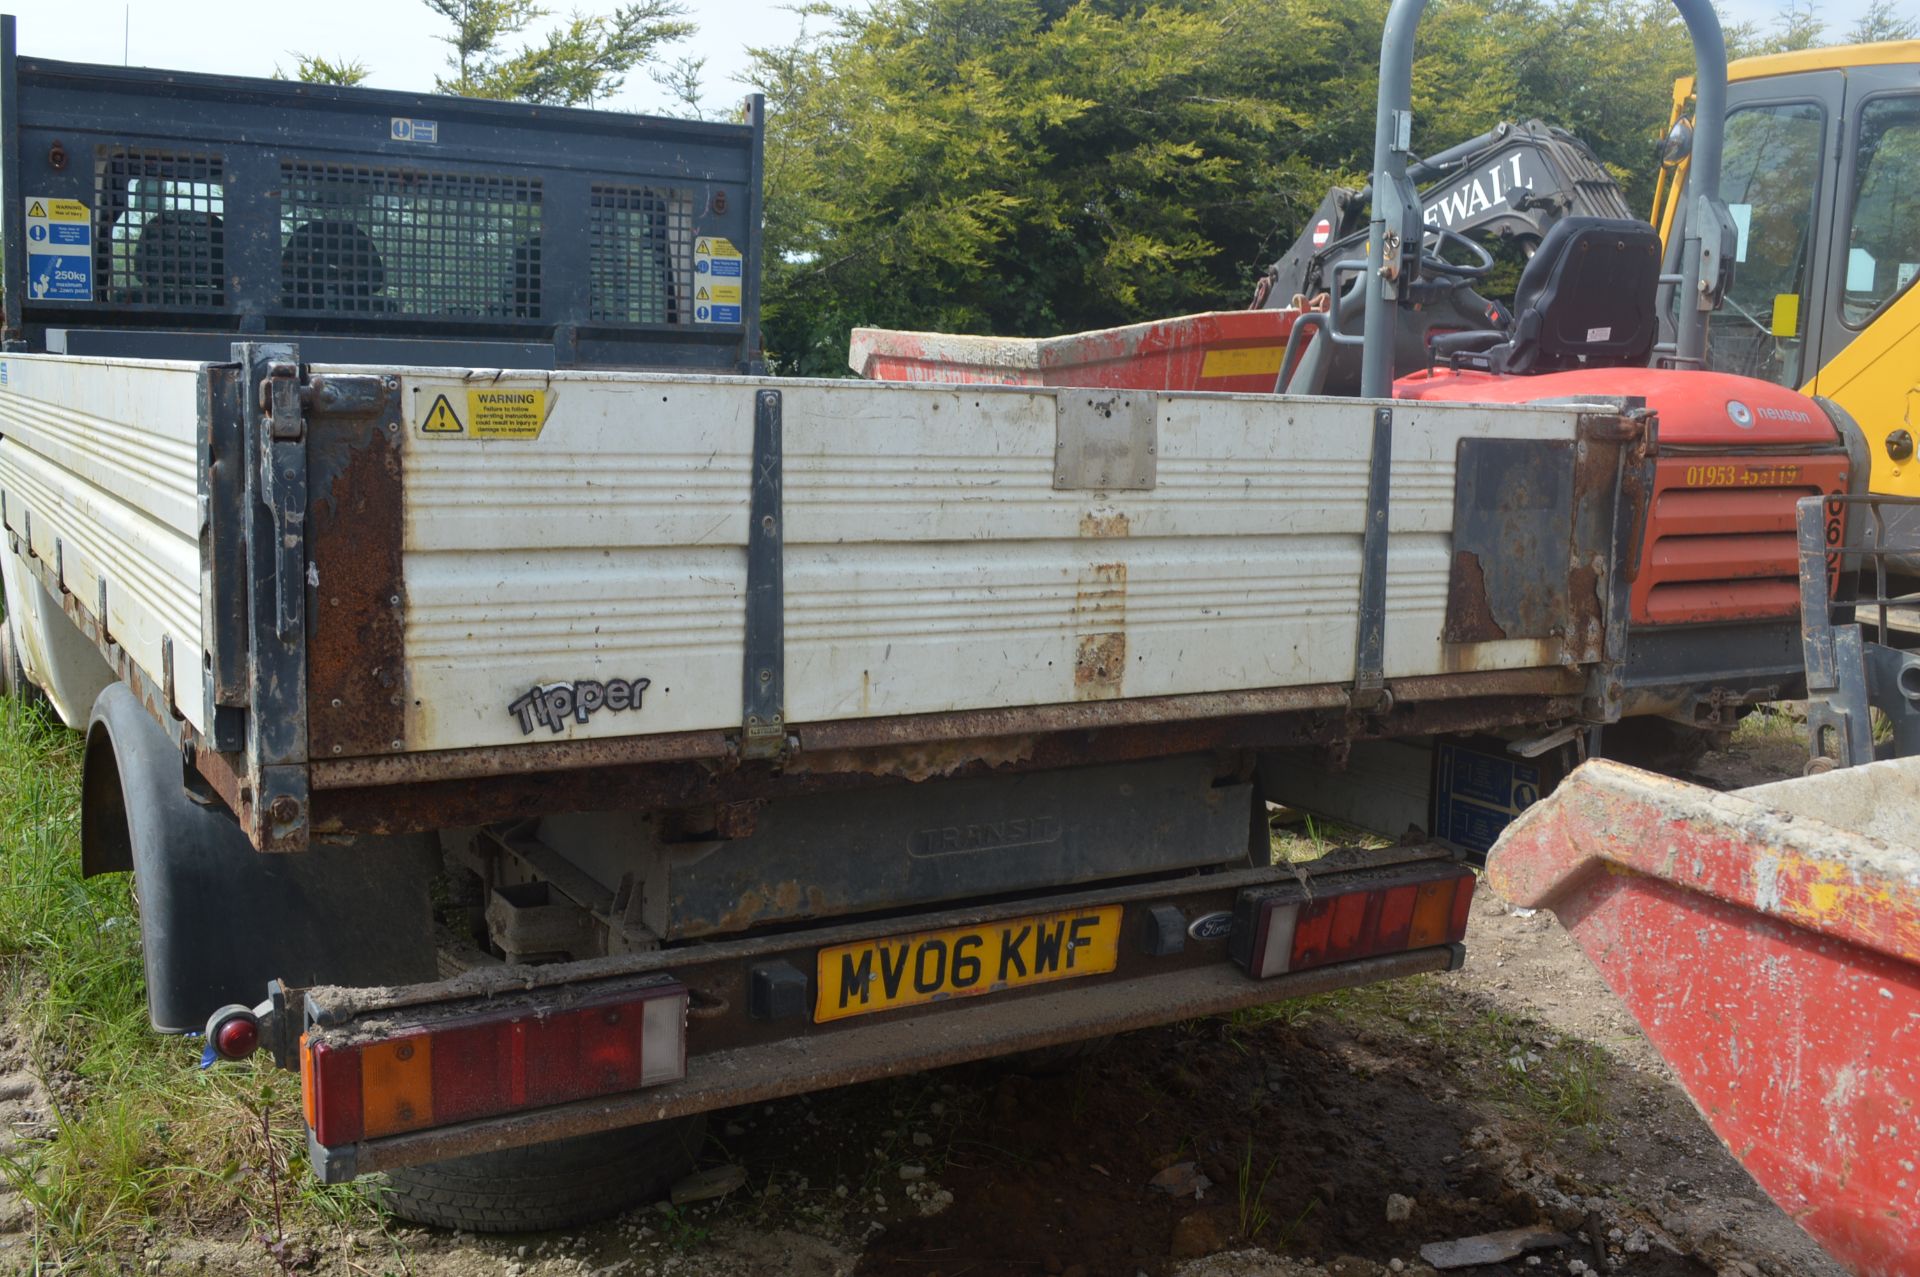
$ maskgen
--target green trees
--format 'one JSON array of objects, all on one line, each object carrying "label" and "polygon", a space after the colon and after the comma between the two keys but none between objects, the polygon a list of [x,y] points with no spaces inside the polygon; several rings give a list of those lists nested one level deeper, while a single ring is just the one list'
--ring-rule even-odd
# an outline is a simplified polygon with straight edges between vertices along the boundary
[{"label": "green trees", "polygon": [[660,47],[693,31],[693,24],[680,20],[686,10],[674,0],[644,0],[619,6],[609,15],[593,16],[577,13],[547,32],[544,42],[509,50],[506,43],[549,14],[533,0],[423,0],[453,27],[443,39],[450,46],[449,75],[436,78],[437,91],[468,97],[511,99],[554,105],[589,105],[620,90],[628,71],[652,58]]},{"label": "green trees", "polygon": [[[824,30],[785,48],[755,50],[755,79],[770,97],[765,324],[768,348],[781,369],[830,376],[843,371],[848,329],[863,325],[1038,335],[1245,303],[1257,275],[1285,247],[1331,182],[1361,183],[1370,157],[1383,0],[884,0],[865,10],[809,10]],[[1641,205],[1650,197],[1653,144],[1666,122],[1672,79],[1693,64],[1684,31],[1667,0],[1443,0],[1427,11],[1415,73],[1417,149],[1435,150],[1506,120],[1539,115],[1588,139]]]},{"label": "green trees", "polygon": [[[1260,272],[1289,244],[1330,184],[1362,185],[1370,160],[1379,40],[1389,0],[878,0],[838,9],[825,0],[800,0],[811,31],[789,46],[753,49],[752,78],[769,95],[764,330],[776,368],[815,375],[843,374],[848,330],[861,325],[1009,334],[1049,334],[1245,303]],[[1415,76],[1416,150],[1432,152],[1507,120],[1537,116],[1571,130],[1595,149],[1637,209],[1648,207],[1674,79],[1692,70],[1691,45],[1670,0],[1433,0],[1422,22]],[[576,15],[524,45],[524,35],[549,16],[534,0],[422,0],[449,23],[443,92],[561,104],[600,102],[689,27],[680,0],[635,0],[602,17]],[[1769,33],[1738,25],[1726,33],[1733,56],[1804,46],[1824,38],[1816,0],[1787,0]],[[704,115],[701,63],[685,59],[652,72],[681,115]],[[1912,33],[1894,0],[1876,0],[1847,35],[1888,39]],[[360,69],[302,57],[300,77],[339,81]]]},{"label": "green trees", "polygon": [[1894,0],[1872,0],[1846,32],[1845,39],[1847,43],[1866,43],[1920,38],[1920,19],[1913,16]]},{"label": "green trees", "polygon": [[369,71],[360,61],[349,59],[330,59],[321,55],[295,54],[296,61],[293,75],[289,77],[276,66],[274,79],[290,78],[302,82],[346,86],[358,85],[368,77]]},{"label": "green trees", "polygon": [[[1206,4],[1066,4],[1056,0],[893,0],[863,14],[837,14],[827,37],[756,53],[756,77],[769,95],[767,320],[770,346],[785,369],[830,374],[844,367],[845,332],[856,323],[1002,332],[1056,332],[1134,315],[1174,313],[1194,297],[1242,293],[1279,212],[1305,200],[1320,175],[1312,159],[1290,157],[1291,141],[1316,128],[1338,136],[1351,121],[1319,121],[1262,88],[1260,80],[1332,75],[1326,52],[1348,34],[1340,17],[1327,19],[1320,60],[1260,68],[1272,48],[1271,6],[1231,0]],[[1334,0],[1332,8],[1357,7],[1366,0]]]}]

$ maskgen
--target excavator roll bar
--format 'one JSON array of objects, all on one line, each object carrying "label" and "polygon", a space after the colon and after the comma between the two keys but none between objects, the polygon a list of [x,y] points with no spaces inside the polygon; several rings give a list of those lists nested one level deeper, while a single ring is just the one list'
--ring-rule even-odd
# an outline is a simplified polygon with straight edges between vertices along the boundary
[{"label": "excavator roll bar", "polygon": [[[1425,224],[1414,172],[1410,172],[1412,123],[1412,71],[1416,28],[1428,0],[1393,0],[1383,32],[1372,178],[1372,210],[1367,249],[1364,344],[1360,388],[1363,397],[1390,398],[1395,375],[1393,314],[1403,283],[1417,276]],[[1732,219],[1719,194],[1727,79],[1727,60],[1720,24],[1708,0],[1673,0],[1687,26],[1696,58],[1696,116],[1691,168],[1696,175],[1693,215],[1688,220],[1681,258],[1681,275],[1666,282],[1683,286],[1693,304],[1680,306],[1672,363],[1701,366],[1705,356],[1707,315],[1715,308],[1727,277],[1734,235]]]}]

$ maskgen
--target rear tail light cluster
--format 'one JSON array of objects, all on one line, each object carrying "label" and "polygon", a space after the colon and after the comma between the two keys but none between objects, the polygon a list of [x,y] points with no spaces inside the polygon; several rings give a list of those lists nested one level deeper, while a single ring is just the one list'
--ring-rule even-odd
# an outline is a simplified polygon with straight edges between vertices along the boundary
[{"label": "rear tail light cluster", "polygon": [[587,997],[561,1009],[492,1009],[461,1015],[440,1014],[424,1022],[310,1032],[302,1041],[300,1056],[306,1122],[321,1146],[338,1147],[359,1141],[653,1086],[685,1077],[686,987],[669,981]]},{"label": "rear tail light cluster", "polygon": [[1297,885],[1243,891],[1236,902],[1230,952],[1252,976],[1264,978],[1358,959],[1457,943],[1464,938],[1475,879],[1469,869],[1447,865],[1424,880],[1361,887],[1310,897]]}]

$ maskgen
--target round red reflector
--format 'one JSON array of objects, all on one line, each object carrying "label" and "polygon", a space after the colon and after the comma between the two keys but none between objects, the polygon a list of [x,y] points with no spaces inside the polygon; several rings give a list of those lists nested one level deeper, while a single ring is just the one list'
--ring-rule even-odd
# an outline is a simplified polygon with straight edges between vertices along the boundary
[{"label": "round red reflector", "polygon": [[1315,247],[1324,247],[1331,237],[1331,222],[1326,219],[1321,219],[1315,226],[1313,230],[1312,242]]},{"label": "round red reflector", "polygon": [[236,1017],[226,1020],[215,1032],[214,1045],[217,1053],[223,1058],[230,1060],[240,1060],[249,1057],[259,1047],[259,1030],[257,1022],[250,1017]]}]

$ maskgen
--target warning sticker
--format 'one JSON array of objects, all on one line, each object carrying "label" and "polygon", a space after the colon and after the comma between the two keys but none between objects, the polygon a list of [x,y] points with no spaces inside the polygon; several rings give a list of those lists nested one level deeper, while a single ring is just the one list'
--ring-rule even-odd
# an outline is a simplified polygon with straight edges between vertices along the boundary
[{"label": "warning sticker", "polygon": [[485,390],[470,390],[467,394],[468,418],[473,436],[483,438],[538,439],[547,417],[547,393],[544,389],[494,388]]},{"label": "warning sticker", "polygon": [[495,386],[479,389],[450,387],[416,386],[413,391],[415,429],[422,436],[456,438],[533,440],[540,437],[549,413],[549,391],[545,388]]},{"label": "warning sticker", "polygon": [[425,416],[420,420],[419,428],[422,433],[435,434],[451,434],[464,433],[464,426],[445,393],[439,393],[433,400]]},{"label": "warning sticker", "polygon": [[694,267],[696,279],[694,320],[704,323],[742,323],[742,285],[744,277],[743,255],[729,240],[721,237],[698,237],[695,243]]},{"label": "warning sticker", "polygon": [[26,201],[27,275],[28,296],[36,300],[93,301],[93,254],[91,214],[83,201],[29,196]]}]

